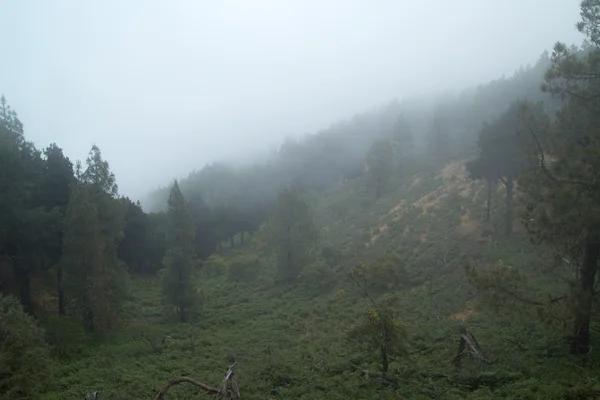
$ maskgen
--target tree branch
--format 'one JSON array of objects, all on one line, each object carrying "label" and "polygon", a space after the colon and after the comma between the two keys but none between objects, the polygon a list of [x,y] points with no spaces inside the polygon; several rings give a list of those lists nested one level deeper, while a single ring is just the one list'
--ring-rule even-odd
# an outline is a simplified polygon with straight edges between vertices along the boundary
[{"label": "tree branch", "polygon": [[366,278],[364,281],[362,285],[361,284],[357,279],[350,274],[350,278],[357,284],[357,286],[363,290],[364,294],[374,307],[377,307],[377,305],[373,298],[370,296],[366,288]]},{"label": "tree branch", "polygon": [[490,285],[485,285],[484,289],[498,289],[502,292],[509,295],[515,299],[523,303],[536,306],[544,306],[544,305],[556,303],[566,298],[568,296],[551,297],[548,302],[549,303],[544,303],[522,297],[522,296],[515,292],[502,286],[489,284]]},{"label": "tree branch", "polygon": [[543,172],[552,182],[558,185],[578,185],[584,187],[588,189],[593,189],[595,185],[590,185],[589,183],[580,181],[567,180],[559,179],[553,175],[547,168],[545,158],[545,154],[542,146],[537,135],[532,127],[529,127],[529,132],[534,141],[539,152],[540,158],[540,165]]},{"label": "tree branch", "polygon": [[188,377],[179,377],[171,380],[164,385],[153,399],[154,400],[159,400],[163,399],[164,394],[173,386],[186,382],[191,384],[203,390],[208,394],[216,395],[220,393],[219,388],[211,387],[201,382]]}]

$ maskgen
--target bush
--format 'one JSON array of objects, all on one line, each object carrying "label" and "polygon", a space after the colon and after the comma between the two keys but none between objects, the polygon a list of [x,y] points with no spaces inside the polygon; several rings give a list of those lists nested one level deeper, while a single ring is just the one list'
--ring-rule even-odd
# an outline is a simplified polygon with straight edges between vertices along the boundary
[{"label": "bush", "polygon": [[228,269],[228,265],[225,259],[218,255],[212,254],[207,260],[203,262],[202,269],[206,275],[213,277],[216,276],[221,276],[225,274]]},{"label": "bush", "polygon": [[36,323],[33,318],[25,313],[17,299],[11,296],[0,297],[0,398],[11,399],[37,399],[37,394],[43,392],[48,382],[47,377],[47,370],[49,358],[49,346],[44,340],[44,332]]},{"label": "bush", "polygon": [[388,289],[401,287],[406,283],[407,275],[404,266],[404,262],[399,256],[394,253],[389,253],[369,266],[368,271],[371,283],[377,288]]},{"label": "bush", "polygon": [[88,343],[88,339],[86,335],[80,319],[78,318],[53,316],[43,320],[42,323],[46,334],[45,336],[47,341],[52,347],[53,352],[58,356],[68,358],[80,354]]},{"label": "bush", "polygon": [[230,280],[241,281],[253,281],[257,276],[260,271],[260,260],[255,254],[240,254],[230,259],[229,264],[228,272]]},{"label": "bush", "polygon": [[334,267],[338,265],[341,262],[342,258],[342,254],[339,250],[335,248],[330,246],[327,246],[322,249],[321,253],[321,257],[326,261],[329,266]]},{"label": "bush", "polygon": [[332,287],[337,280],[337,276],[331,267],[321,260],[318,260],[305,267],[300,275],[300,280],[308,285],[323,288],[328,287]]}]

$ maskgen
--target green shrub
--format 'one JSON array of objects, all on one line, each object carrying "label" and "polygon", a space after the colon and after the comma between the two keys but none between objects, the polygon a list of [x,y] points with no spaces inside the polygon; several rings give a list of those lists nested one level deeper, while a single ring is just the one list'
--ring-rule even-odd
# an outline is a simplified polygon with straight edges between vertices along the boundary
[{"label": "green shrub", "polygon": [[399,288],[406,284],[407,276],[403,261],[396,253],[389,253],[368,266],[369,280],[374,287],[381,288]]},{"label": "green shrub", "polygon": [[43,321],[43,325],[46,335],[46,340],[52,347],[53,352],[60,357],[71,357],[81,353],[88,342],[87,338],[80,319],[78,318],[53,316],[48,318]]},{"label": "green shrub", "polygon": [[342,254],[339,250],[335,248],[330,246],[325,246],[321,251],[321,256],[324,260],[329,266],[334,267],[340,263],[342,259]]},{"label": "green shrub", "polygon": [[334,285],[337,280],[337,275],[329,265],[322,260],[318,260],[310,264],[305,267],[300,275],[300,280],[308,285],[322,288],[325,287],[330,287]]},{"label": "green shrub", "polygon": [[17,299],[11,296],[0,297],[0,398],[9,399],[35,399],[40,392],[48,384],[47,375],[49,360],[49,346],[44,340],[44,332],[36,323],[33,318],[25,313]]},{"label": "green shrub", "polygon": [[218,255],[213,254],[203,263],[202,268],[205,274],[212,277],[224,275],[228,269],[228,265],[225,258]]},{"label": "green shrub", "polygon": [[236,281],[254,281],[260,271],[260,260],[256,255],[247,253],[238,255],[230,259],[229,262],[228,273],[229,279]]}]

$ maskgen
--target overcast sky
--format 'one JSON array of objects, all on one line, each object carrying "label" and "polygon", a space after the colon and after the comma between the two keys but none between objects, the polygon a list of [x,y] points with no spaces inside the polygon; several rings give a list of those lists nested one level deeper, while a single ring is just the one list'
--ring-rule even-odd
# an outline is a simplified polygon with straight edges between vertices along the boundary
[{"label": "overcast sky", "polygon": [[2,55],[0,62],[0,88],[25,124],[26,136],[42,148],[55,141],[73,159],[84,159],[92,144],[97,143],[114,171],[122,193],[136,198],[149,190],[214,160],[270,147],[285,136],[314,132],[336,121],[411,93],[460,88],[511,74],[522,65],[535,62],[544,49],[550,50],[556,40],[579,44],[582,40],[573,25],[579,20],[579,0],[302,0],[298,1],[274,0],[0,0],[0,31]]}]

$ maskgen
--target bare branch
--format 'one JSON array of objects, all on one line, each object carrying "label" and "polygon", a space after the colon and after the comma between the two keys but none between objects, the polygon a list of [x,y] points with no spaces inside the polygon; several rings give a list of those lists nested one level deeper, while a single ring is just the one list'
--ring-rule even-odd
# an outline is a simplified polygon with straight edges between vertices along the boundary
[{"label": "bare branch", "polygon": [[153,400],[159,400],[163,399],[164,394],[172,387],[186,382],[191,384],[205,391],[206,393],[214,395],[218,394],[220,392],[218,388],[212,387],[188,377],[179,377],[171,380],[164,385],[160,390]]}]

